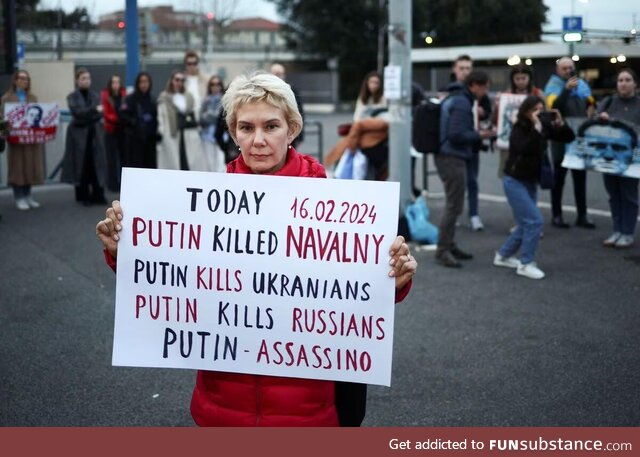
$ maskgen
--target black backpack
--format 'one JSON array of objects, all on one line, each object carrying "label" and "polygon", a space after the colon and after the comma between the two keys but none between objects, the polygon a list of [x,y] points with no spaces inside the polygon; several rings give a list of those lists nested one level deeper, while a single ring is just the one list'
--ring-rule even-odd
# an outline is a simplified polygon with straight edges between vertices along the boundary
[{"label": "black backpack", "polygon": [[432,99],[428,99],[419,104],[414,111],[412,129],[412,142],[413,146],[418,152],[425,153],[431,153],[438,154],[440,147],[440,120],[441,106],[444,101],[435,101]]}]

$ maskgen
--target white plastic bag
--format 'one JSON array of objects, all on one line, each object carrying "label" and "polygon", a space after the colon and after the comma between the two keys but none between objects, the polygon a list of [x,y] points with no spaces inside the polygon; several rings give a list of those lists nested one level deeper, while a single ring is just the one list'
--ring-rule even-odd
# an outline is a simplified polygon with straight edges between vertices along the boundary
[{"label": "white plastic bag", "polygon": [[353,160],[354,158],[349,149],[346,149],[343,153],[334,171],[334,177],[337,179],[352,179],[353,173]]},{"label": "white plastic bag", "polygon": [[368,167],[368,160],[366,156],[362,152],[360,149],[357,149],[355,154],[353,158],[353,166],[352,179],[357,180],[362,180],[366,179]]}]

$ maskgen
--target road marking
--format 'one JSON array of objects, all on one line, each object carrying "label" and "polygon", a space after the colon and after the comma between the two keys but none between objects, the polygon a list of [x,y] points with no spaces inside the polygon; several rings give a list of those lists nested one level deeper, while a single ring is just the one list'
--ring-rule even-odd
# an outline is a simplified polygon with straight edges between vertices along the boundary
[{"label": "road marking", "polygon": [[[502,195],[498,195],[479,193],[479,200],[497,203],[507,203],[506,197]],[[611,218],[611,214],[610,211],[588,208],[587,213],[591,215]],[[426,196],[429,198],[444,198],[445,194],[442,192],[426,192]],[[562,206],[563,211],[576,213],[577,211],[576,206],[566,205]],[[537,205],[542,208],[551,209],[551,203],[538,201]],[[637,220],[640,221],[640,215]]]}]

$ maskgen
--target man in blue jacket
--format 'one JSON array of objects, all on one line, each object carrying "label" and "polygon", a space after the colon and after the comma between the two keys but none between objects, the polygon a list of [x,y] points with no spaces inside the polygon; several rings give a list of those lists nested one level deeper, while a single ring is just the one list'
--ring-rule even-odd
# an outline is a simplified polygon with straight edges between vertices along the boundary
[{"label": "man in blue jacket", "polygon": [[455,228],[458,216],[462,213],[466,186],[466,163],[472,158],[473,150],[483,139],[495,136],[495,132],[491,130],[475,131],[473,113],[473,102],[480,99],[487,94],[489,87],[489,79],[486,73],[479,71],[473,71],[468,75],[463,84],[456,82],[450,84],[447,88],[450,94],[445,100],[441,108],[440,127],[441,144],[439,153],[434,156],[435,164],[445,190],[445,209],[439,227],[439,234],[436,259],[439,264],[451,268],[459,268],[463,265],[458,261],[471,259],[472,255],[458,248],[454,242]]},{"label": "man in blue jacket", "polygon": [[[563,118],[576,117],[586,118],[591,116],[595,102],[588,83],[576,75],[575,65],[571,57],[562,57],[556,62],[556,74],[552,75],[546,85],[544,92],[548,109],[559,109]],[[552,141],[551,149],[554,166],[554,182],[551,191],[552,215],[552,225],[559,228],[569,228],[569,224],[564,221],[562,213],[562,197],[567,169],[561,166],[565,153],[566,144]],[[571,169],[577,213],[576,226],[591,229],[595,228],[595,224],[587,218],[586,189],[586,170]]]}]

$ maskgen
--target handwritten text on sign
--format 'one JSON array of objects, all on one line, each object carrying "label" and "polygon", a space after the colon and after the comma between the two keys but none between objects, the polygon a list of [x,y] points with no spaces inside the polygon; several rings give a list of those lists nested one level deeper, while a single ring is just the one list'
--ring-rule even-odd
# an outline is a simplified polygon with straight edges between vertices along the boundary
[{"label": "handwritten text on sign", "polygon": [[398,183],[133,169],[123,169],[121,200],[124,217],[118,256],[113,365],[186,368],[319,379],[354,381],[390,385],[395,291],[393,279],[389,277],[389,249],[397,230],[399,189]]}]

